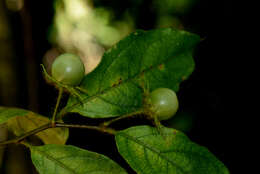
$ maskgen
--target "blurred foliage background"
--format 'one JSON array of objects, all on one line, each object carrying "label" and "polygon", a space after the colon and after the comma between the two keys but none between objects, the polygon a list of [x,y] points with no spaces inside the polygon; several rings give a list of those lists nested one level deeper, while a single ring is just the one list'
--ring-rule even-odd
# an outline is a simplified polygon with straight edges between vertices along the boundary
[{"label": "blurred foliage background", "polygon": [[[235,163],[232,159],[232,142],[237,141],[232,138],[229,125],[232,118],[228,117],[231,86],[229,88],[230,78],[226,75],[229,69],[228,64],[232,57],[230,50],[232,43],[231,33],[232,1],[184,0],[61,0],[47,0],[43,1],[23,0],[0,0],[0,105],[19,107],[32,110],[47,116],[51,115],[54,107],[57,91],[51,86],[47,85],[42,77],[39,64],[43,62],[49,71],[54,58],[64,52],[76,53],[81,57],[85,65],[87,73],[91,71],[98,65],[105,50],[129,34],[137,29],[147,30],[156,28],[169,27],[185,30],[199,34],[202,39],[201,43],[195,51],[196,70],[188,80],[183,83],[178,94],[180,102],[180,110],[174,118],[164,124],[186,132],[194,141],[207,147],[232,170]],[[134,173],[117,153],[112,137],[91,131],[71,130],[69,143],[84,148],[102,153],[112,158],[128,169],[130,173]],[[17,146],[0,147],[0,174],[24,174],[37,173],[30,162],[28,153],[23,147]],[[7,131],[4,125],[0,125],[0,141],[12,137]],[[77,123],[91,122],[87,119],[74,116],[70,121]],[[136,119],[137,124],[142,124],[144,120]],[[123,121],[119,127],[123,125],[129,126],[129,123]],[[106,147],[101,145],[105,142],[109,142]],[[222,129],[218,128],[220,124]]]}]

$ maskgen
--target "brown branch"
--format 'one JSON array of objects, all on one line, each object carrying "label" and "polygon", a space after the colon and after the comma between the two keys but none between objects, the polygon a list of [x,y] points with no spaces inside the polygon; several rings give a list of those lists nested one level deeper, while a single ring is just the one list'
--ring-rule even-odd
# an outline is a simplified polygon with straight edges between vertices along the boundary
[{"label": "brown branch", "polygon": [[100,126],[101,127],[97,126],[83,125],[68,124],[62,123],[56,123],[56,127],[60,127],[73,128],[88,129],[95,130],[106,133],[114,135],[116,133],[116,129],[115,131],[114,129]]},{"label": "brown branch", "polygon": [[19,143],[29,136],[33,135],[50,128],[62,127],[69,128],[76,128],[87,129],[96,130],[101,132],[106,133],[113,135],[115,135],[116,131],[116,130],[110,128],[104,127],[93,126],[87,125],[82,125],[68,124],[57,122],[54,123],[54,125],[51,121],[50,123],[44,125],[26,133],[11,140],[6,141],[2,142],[0,142],[0,146],[6,145],[8,144]]},{"label": "brown branch", "polygon": [[26,138],[30,136],[38,133],[47,129],[52,128],[52,124],[50,123],[43,125],[26,133],[11,140],[6,141],[2,142],[0,142],[0,146],[9,144],[18,143]]},{"label": "brown branch", "polygon": [[128,118],[134,117],[138,115],[144,114],[144,111],[142,110],[138,110],[138,111],[131,113],[118,117],[115,118],[104,122],[100,125],[106,127],[107,127],[111,124],[120,120]]}]

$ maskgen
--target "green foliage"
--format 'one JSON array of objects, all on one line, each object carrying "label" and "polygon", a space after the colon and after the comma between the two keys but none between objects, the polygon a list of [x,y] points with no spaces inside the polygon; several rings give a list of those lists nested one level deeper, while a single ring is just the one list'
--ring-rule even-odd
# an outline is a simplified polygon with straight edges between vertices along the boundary
[{"label": "green foliage", "polygon": [[128,174],[120,166],[106,156],[85,150],[69,145],[66,146],[62,145],[46,145],[44,146],[30,146],[32,161],[35,166],[40,174],[86,174],[90,173],[101,174]]},{"label": "green foliage", "polygon": [[174,129],[166,128],[162,128],[159,133],[158,129],[147,126],[137,126],[121,131],[116,134],[116,140],[118,149],[120,154],[125,158],[128,163],[137,173],[144,174],[186,174],[190,173],[195,174],[227,174],[229,173],[225,166],[212,154],[205,148],[198,145],[192,142],[182,133]]},{"label": "green foliage", "polygon": [[13,108],[0,107],[0,124],[7,122],[8,120],[14,117],[19,116],[23,116],[27,115],[30,111],[25,110],[21,109]]},{"label": "green foliage", "polygon": [[[228,169],[207,149],[192,142],[181,132],[175,129],[163,127],[157,117],[153,117],[154,113],[150,108],[149,98],[150,92],[160,88],[169,88],[177,93],[180,83],[190,75],[194,68],[194,62],[192,58],[192,51],[200,39],[197,35],[182,31],[170,29],[161,29],[149,31],[138,31],[125,38],[105,53],[101,62],[96,69],[84,77],[80,87],[68,87],[52,80],[59,86],[59,95],[51,122],[48,118],[23,109],[0,107],[0,124],[5,123],[17,138],[4,142],[0,142],[0,146],[12,143],[20,143],[30,148],[33,163],[40,174],[67,174],[71,173],[83,174],[87,173],[104,174],[126,174],[125,170],[116,163],[103,155],[85,150],[69,145],[64,145],[68,137],[68,128],[85,128],[99,131],[114,135],[119,153],[138,174],[229,174]],[[133,127],[120,131],[111,128],[110,124],[121,119],[145,114],[157,127],[151,127],[146,125]],[[64,124],[59,120],[69,112],[75,112],[89,118],[104,118],[113,117],[99,126]],[[76,93],[77,98],[71,95],[65,108],[61,110],[56,118],[56,113],[61,97],[63,88],[72,93]],[[38,146],[32,146],[30,140],[25,138],[31,135],[35,135],[48,145]],[[49,76],[45,71],[44,75],[48,78]]]},{"label": "green foliage", "polygon": [[194,68],[194,62],[192,58],[192,52],[195,45],[199,42],[200,38],[196,35],[187,32],[170,29],[158,29],[160,30],[146,31],[138,31],[130,35],[110,49],[103,56],[102,61],[96,69],[85,77],[82,83],[81,87],[85,89],[89,93],[86,96],[83,104],[71,96],[66,109],[67,112],[76,112],[86,117],[97,118],[116,117],[124,114],[128,114],[142,109],[143,99],[143,94],[144,90],[153,90],[160,87],[164,87],[169,88],[175,91],[178,91],[180,82],[187,78],[190,75]]},{"label": "green foliage", "polygon": [[[44,125],[49,123],[50,121],[48,118],[32,112],[23,109],[13,108],[0,107],[0,124],[3,123],[7,123],[8,128],[14,135],[19,136],[20,136],[26,133]],[[42,140],[45,144],[65,144],[68,138],[69,134],[69,130],[66,128],[53,128],[55,129],[51,129],[45,130],[36,134],[36,136]]]}]

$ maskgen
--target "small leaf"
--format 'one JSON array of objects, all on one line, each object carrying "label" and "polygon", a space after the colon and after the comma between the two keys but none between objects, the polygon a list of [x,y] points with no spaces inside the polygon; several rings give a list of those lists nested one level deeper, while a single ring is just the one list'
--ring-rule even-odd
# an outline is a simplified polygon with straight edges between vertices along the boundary
[{"label": "small leaf", "polygon": [[127,174],[123,168],[122,168],[116,163],[107,157],[103,155],[85,150],[69,145],[46,145],[42,146],[30,146],[32,161],[36,168],[40,174],[99,174]]},{"label": "small leaf", "polygon": [[198,145],[190,141],[187,136],[180,132],[176,130],[168,128],[161,128],[160,134],[156,128],[145,126],[138,126],[136,127],[132,127],[125,130],[121,131],[116,134],[116,141],[119,152],[129,164],[137,173],[142,174],[213,174],[229,174],[227,168],[211,153],[204,147]]},{"label": "small leaf", "polygon": [[145,32],[140,30],[130,35],[110,49],[105,53],[99,66],[93,71],[90,74],[86,75],[81,85],[88,93],[88,95],[82,95],[85,99],[83,104],[78,100],[71,96],[66,108],[64,112],[75,112],[87,117],[96,118],[114,117],[135,112],[142,108],[143,100],[143,95],[144,89],[152,90],[159,87],[164,87],[172,89],[176,92],[178,91],[180,82],[187,78],[190,75],[194,68],[194,62],[192,58],[192,51],[195,46],[200,40],[200,39],[197,35],[182,31],[171,29],[159,29]]},{"label": "small leaf", "polygon": [[[9,130],[11,131],[17,136],[23,135],[25,133],[37,128],[50,122],[50,120],[46,117],[37,114],[27,110],[15,108],[1,107],[0,108],[0,124],[6,122]],[[69,130],[66,128],[51,128],[53,129],[48,129],[38,133],[35,135],[38,137],[46,144],[65,144],[68,138],[69,134]]]}]

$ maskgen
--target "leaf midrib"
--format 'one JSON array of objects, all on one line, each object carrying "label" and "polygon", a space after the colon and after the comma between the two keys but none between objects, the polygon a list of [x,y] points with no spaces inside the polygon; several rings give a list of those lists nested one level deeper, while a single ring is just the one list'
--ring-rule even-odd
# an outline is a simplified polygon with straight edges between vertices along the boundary
[{"label": "leaf midrib", "polygon": [[[192,155],[198,156],[202,158],[208,158],[210,161],[211,159],[212,158],[205,155],[195,152],[188,151],[178,150],[169,150],[167,151],[161,151],[158,153],[170,153],[172,152],[177,153],[190,154],[194,154]],[[209,152],[206,148],[192,142],[188,142],[199,147],[201,151],[202,150],[207,152],[207,153]],[[148,136],[154,136],[159,134],[153,133],[149,133],[151,134],[147,134],[139,137],[136,137],[136,139],[141,138]],[[166,136],[172,136],[172,134],[163,134]],[[190,141],[189,138],[188,140]],[[139,141],[138,139],[137,141]]]},{"label": "leaf midrib", "polygon": [[[44,156],[48,159],[52,161],[54,161],[54,163],[56,163],[61,167],[65,169],[74,174],[80,174],[78,173],[77,173],[72,169],[66,166],[66,165],[59,161],[60,159],[64,159],[63,158],[59,158],[59,160],[58,160],[54,158],[48,154],[40,150],[34,148],[33,150],[39,153]],[[104,173],[109,172],[106,170],[101,171],[102,169],[101,167],[101,170],[97,170],[87,171],[87,173],[98,172],[96,171]],[[95,160],[99,161],[100,159],[100,161],[107,160],[106,158],[102,159],[104,158],[96,158]],[[81,157],[84,158],[93,159],[92,157],[84,156]],[[74,156],[68,156],[70,157],[65,156],[64,158],[71,158]],[[79,157],[81,156],[76,156]],[[108,162],[110,162],[109,160]],[[113,167],[115,167],[114,165]],[[118,167],[120,167],[119,165]],[[120,172],[122,172],[121,170]]]},{"label": "leaf midrib", "polygon": [[57,163],[60,167],[65,169],[66,170],[67,170],[72,173],[75,174],[80,174],[78,173],[77,173],[70,168],[65,165],[48,154],[35,148],[32,149],[32,150],[39,153],[40,155],[44,156],[48,159],[54,162],[55,163]]},{"label": "leaf midrib", "polygon": [[142,142],[136,139],[136,138],[129,135],[125,133],[121,132],[117,134],[120,135],[121,135],[126,138],[130,139],[136,143],[148,149],[154,153],[155,153],[159,156],[160,156],[165,160],[170,163],[174,166],[176,166],[179,170],[185,174],[191,174],[187,172],[182,169],[182,167],[181,167],[173,161],[172,161],[165,156],[161,154],[161,152],[154,148],[149,146]]},{"label": "leaf midrib", "polygon": [[[196,156],[198,156],[202,158],[207,158],[213,166],[217,169],[219,169],[218,165],[215,165],[214,160],[215,162],[214,156],[210,157],[206,155],[204,155],[200,153],[186,151],[180,150],[174,150],[174,149],[166,151],[160,151],[152,147],[151,147],[139,140],[137,139],[141,137],[134,137],[122,132],[121,132],[117,134],[120,135],[125,136],[125,138],[127,138],[142,146],[144,147],[142,148],[146,148],[157,154],[157,155],[161,157],[167,161],[168,161],[173,165],[174,165],[180,169],[181,169],[182,172],[186,173],[180,166],[169,159],[162,154],[167,153],[171,153],[171,152],[175,153],[192,154]],[[141,136],[142,137],[148,136],[159,135],[154,133],[149,133],[149,134]],[[204,148],[196,144],[193,145],[195,145],[199,146],[200,148]],[[202,150],[209,151],[206,149],[200,149]],[[170,134],[163,134],[166,135],[172,135]],[[187,172],[189,172],[188,170]],[[191,143],[193,144],[192,142]]]},{"label": "leaf midrib", "polygon": [[[104,94],[108,92],[112,89],[114,89],[124,84],[130,82],[128,81],[133,81],[140,76],[141,76],[146,73],[155,69],[156,68],[158,68],[161,64],[165,64],[166,63],[172,59],[179,56],[180,55],[184,53],[180,52],[183,50],[179,50],[179,54],[178,52],[175,56],[168,56],[170,57],[164,60],[166,61],[163,61],[151,67],[149,67],[140,72],[133,76],[121,82],[120,84],[110,87],[107,88],[102,91],[98,92],[92,96],[86,98],[84,103],[86,103],[94,99],[99,97]],[[75,104],[65,107],[64,109],[68,111],[69,109],[77,106],[83,104],[80,102],[76,102]],[[183,49],[186,50],[188,50],[188,48]]]}]

